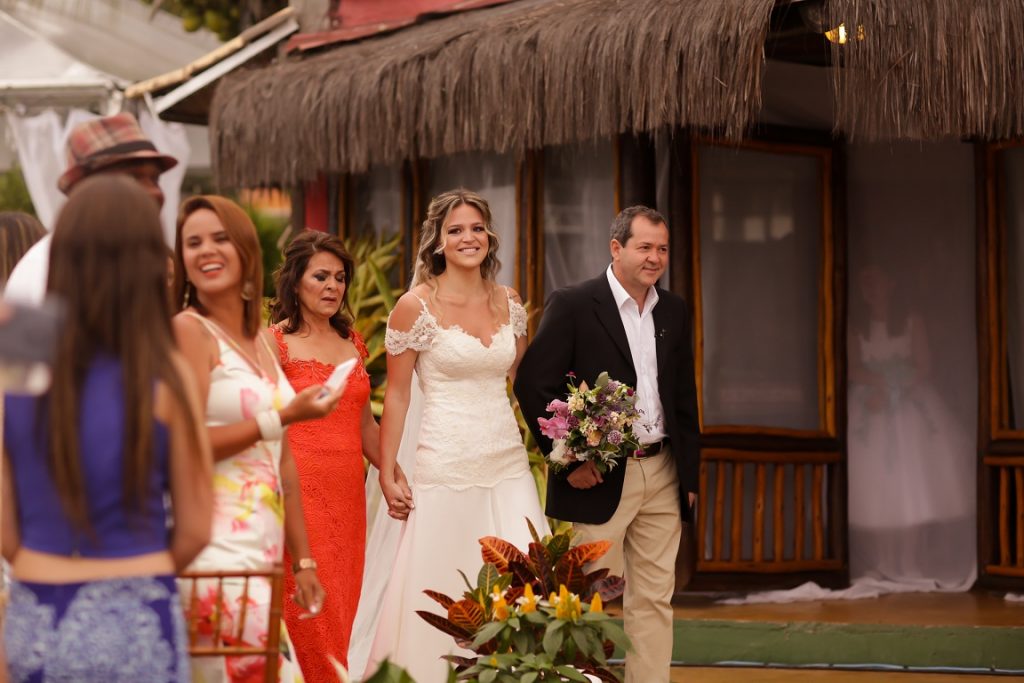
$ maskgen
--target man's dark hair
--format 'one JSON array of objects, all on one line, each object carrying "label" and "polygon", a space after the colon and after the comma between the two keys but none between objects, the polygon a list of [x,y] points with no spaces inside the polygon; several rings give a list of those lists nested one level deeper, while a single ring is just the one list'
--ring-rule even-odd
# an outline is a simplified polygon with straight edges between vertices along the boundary
[{"label": "man's dark hair", "polygon": [[662,214],[656,210],[642,205],[635,205],[620,211],[611,224],[610,238],[618,241],[620,245],[625,246],[627,241],[632,235],[632,223],[634,218],[638,216],[644,217],[655,224],[668,224]]}]

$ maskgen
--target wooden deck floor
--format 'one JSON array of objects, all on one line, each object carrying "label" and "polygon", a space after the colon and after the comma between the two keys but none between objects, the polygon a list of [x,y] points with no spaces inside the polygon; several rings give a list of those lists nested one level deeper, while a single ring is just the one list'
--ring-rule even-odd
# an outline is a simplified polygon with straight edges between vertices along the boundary
[{"label": "wooden deck floor", "polygon": [[938,626],[1024,626],[1024,603],[1007,602],[1001,595],[985,593],[906,593],[859,600],[840,600],[754,605],[716,605],[713,599],[701,597],[689,598],[675,608],[675,619],[704,619],[773,622],[804,622]]}]

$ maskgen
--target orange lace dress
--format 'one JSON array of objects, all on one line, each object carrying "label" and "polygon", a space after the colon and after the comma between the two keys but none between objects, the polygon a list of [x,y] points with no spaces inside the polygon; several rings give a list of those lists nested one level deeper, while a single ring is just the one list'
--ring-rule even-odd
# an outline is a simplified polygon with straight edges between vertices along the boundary
[{"label": "orange lace dress", "polygon": [[[312,554],[318,565],[318,576],[326,593],[323,611],[314,618],[300,619],[301,609],[289,598],[295,591],[291,557],[285,553],[285,620],[307,683],[336,682],[338,677],[327,655],[347,666],[347,651],[361,588],[365,548],[366,524],[363,457],[360,426],[364,407],[369,398],[370,384],[364,365],[360,363],[352,372],[337,408],[323,419],[294,423],[287,428],[287,435],[300,478],[303,509]],[[313,360],[291,358],[281,330],[273,327],[284,372],[296,393],[313,384],[323,384],[335,367]],[[363,339],[352,329],[350,338],[363,359],[368,355]]]}]

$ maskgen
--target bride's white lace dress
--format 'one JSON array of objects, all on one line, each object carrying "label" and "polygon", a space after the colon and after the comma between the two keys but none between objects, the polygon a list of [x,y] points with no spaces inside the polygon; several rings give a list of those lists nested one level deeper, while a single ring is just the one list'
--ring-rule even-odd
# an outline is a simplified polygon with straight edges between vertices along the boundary
[{"label": "bride's white lace dress", "polygon": [[[516,338],[526,334],[526,311],[509,297],[510,320],[495,333],[489,346],[458,327],[443,328],[421,299],[421,313],[408,333],[388,328],[385,345],[389,354],[399,354],[410,348],[419,352],[416,369],[423,398],[421,421],[416,443],[412,488],[415,508],[402,529],[393,564],[367,570],[390,571],[372,640],[367,671],[372,672],[384,657],[407,668],[418,683],[444,682],[448,665],[439,657],[459,651],[452,638],[427,624],[415,611],[443,612],[438,604],[423,595],[423,589],[434,589],[458,599],[466,588],[457,570],[462,570],[473,582],[482,563],[478,538],[490,535],[502,537],[525,549],[530,540],[526,517],[543,533],[546,525],[522,440],[507,392],[506,376],[516,357]],[[373,608],[360,602],[360,611]]]}]

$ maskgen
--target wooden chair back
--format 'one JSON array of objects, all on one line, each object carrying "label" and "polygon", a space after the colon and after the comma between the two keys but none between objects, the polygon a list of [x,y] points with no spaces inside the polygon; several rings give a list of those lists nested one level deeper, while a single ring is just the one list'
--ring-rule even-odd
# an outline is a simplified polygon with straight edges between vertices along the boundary
[{"label": "wooden chair back", "polygon": [[[279,675],[280,640],[283,603],[284,575],[282,566],[278,564],[267,570],[198,571],[184,572],[179,575],[179,590],[184,604],[190,657],[200,657],[257,656],[266,658],[264,683],[278,683]],[[264,580],[270,583],[270,600],[267,618],[267,639],[265,645],[242,645],[248,610],[251,582]],[[234,643],[226,642],[222,634],[225,588],[225,581],[232,585],[241,583],[241,597],[237,602],[239,606],[232,629]],[[208,641],[200,639],[200,627],[204,617],[200,611],[200,583],[205,587],[211,582],[215,582],[216,601],[212,617],[212,633],[217,635]]]}]

